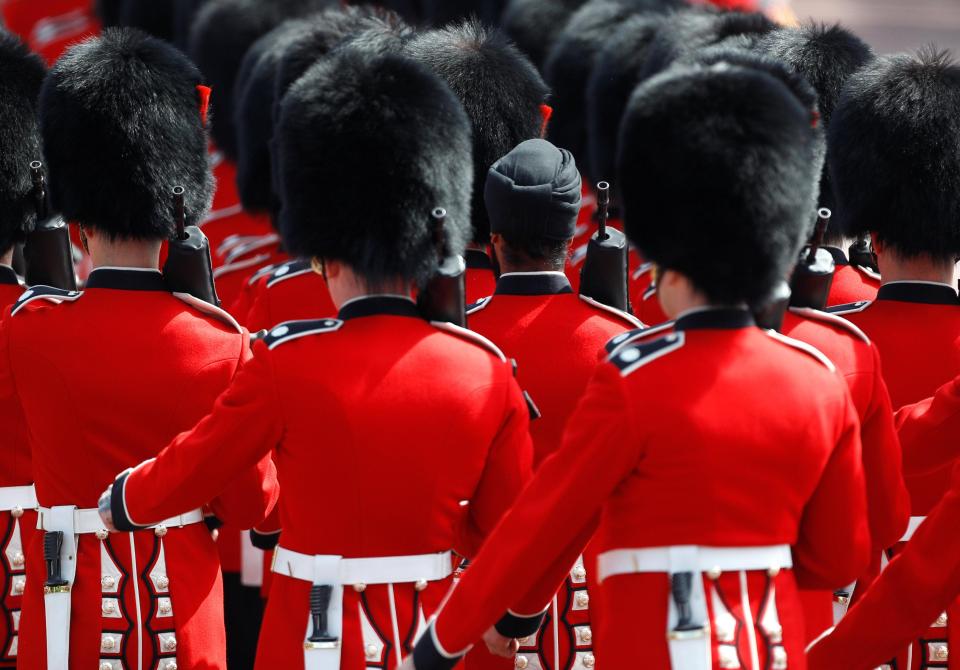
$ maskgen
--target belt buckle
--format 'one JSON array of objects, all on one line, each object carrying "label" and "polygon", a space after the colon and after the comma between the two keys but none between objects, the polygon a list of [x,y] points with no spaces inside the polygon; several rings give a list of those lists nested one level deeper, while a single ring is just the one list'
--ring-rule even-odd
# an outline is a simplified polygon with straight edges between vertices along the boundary
[{"label": "belt buckle", "polygon": [[339,639],[334,640],[314,642],[304,641],[304,650],[331,650],[340,648],[341,643]]}]

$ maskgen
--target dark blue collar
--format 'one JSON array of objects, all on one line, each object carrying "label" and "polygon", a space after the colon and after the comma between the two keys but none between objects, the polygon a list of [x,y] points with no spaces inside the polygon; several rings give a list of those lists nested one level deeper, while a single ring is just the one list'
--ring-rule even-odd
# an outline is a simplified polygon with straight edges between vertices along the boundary
[{"label": "dark blue collar", "polygon": [[411,299],[395,295],[372,295],[358,298],[349,301],[340,308],[338,318],[343,321],[358,318],[373,316],[395,316],[419,318],[423,318],[415,304]]},{"label": "dark blue collar", "polygon": [[492,260],[486,252],[478,249],[466,249],[464,255],[466,265],[468,269],[487,269],[492,271],[494,268]]},{"label": "dark blue collar", "polygon": [[0,265],[0,284],[7,285],[20,285],[19,279],[12,267],[5,265]]},{"label": "dark blue collar", "polygon": [[108,289],[142,291],[169,291],[163,279],[162,274],[157,270],[143,269],[105,268],[93,269],[84,286],[88,289]]},{"label": "dark blue collar", "polygon": [[954,289],[949,285],[937,283],[917,281],[897,281],[882,285],[878,292],[877,300],[885,300],[936,305],[960,305],[960,299]]},{"label": "dark blue collar", "polygon": [[748,310],[741,308],[733,308],[719,307],[694,311],[686,314],[677,319],[674,326],[675,330],[716,329],[739,329],[757,326],[753,316]]},{"label": "dark blue collar", "polygon": [[573,292],[569,281],[564,274],[553,272],[532,272],[530,273],[507,273],[500,276],[497,282],[495,294],[500,295],[527,295],[525,296],[568,294]]}]

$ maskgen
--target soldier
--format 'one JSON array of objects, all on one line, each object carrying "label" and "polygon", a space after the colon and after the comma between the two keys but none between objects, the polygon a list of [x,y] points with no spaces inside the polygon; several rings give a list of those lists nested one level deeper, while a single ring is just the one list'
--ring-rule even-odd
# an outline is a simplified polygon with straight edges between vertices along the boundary
[{"label": "soldier", "polygon": [[123,0],[118,18],[119,25],[137,28],[159,38],[172,41],[173,36],[174,5],[172,0]]},{"label": "soldier", "polygon": [[[960,333],[960,308],[955,281],[955,264],[960,252],[960,201],[946,185],[955,182],[960,174],[960,127],[956,110],[960,109],[960,70],[946,54],[924,51],[916,57],[900,56],[881,58],[852,77],[833,116],[829,132],[830,166],[841,229],[849,238],[869,231],[883,280],[875,302],[864,301],[830,310],[855,322],[878,345],[894,409],[923,400],[960,373],[960,352],[955,344]],[[905,541],[950,487],[950,468],[942,468],[931,473],[907,475],[914,517]],[[938,621],[911,650],[898,654],[897,667],[916,669],[925,657],[928,640],[946,640],[952,632]]]},{"label": "soldier", "polygon": [[[622,351],[598,368],[568,426],[562,447],[541,468],[485,545],[405,666],[420,669],[449,668],[506,606],[518,616],[486,633],[488,645],[504,653],[516,648],[510,639],[535,629],[544,603],[600,520],[598,578],[601,583],[601,628],[595,634],[596,663],[614,668],[643,667],[691,670],[730,667],[803,667],[804,643],[795,593],[796,586],[834,588],[853,578],[865,565],[869,550],[857,418],[848,392],[827,358],[809,346],[756,328],[746,306],[769,294],[792,265],[811,219],[819,165],[811,112],[780,80],[765,72],[728,63],[702,69],[676,68],[638,88],[624,118],[620,166],[628,234],[644,255],[657,262],[663,307],[678,319],[675,333]],[[746,171],[739,157],[744,151],[755,158]]]},{"label": "soldier", "polygon": [[455,96],[432,72],[407,58],[345,47],[312,67],[288,92],[281,105],[276,141],[282,199],[281,228],[288,248],[316,260],[340,309],[339,318],[284,323],[255,345],[254,357],[208,417],[178,439],[156,460],[121,475],[104,499],[118,528],[128,528],[194,505],[193,500],[231,480],[243,466],[274,450],[283,481],[282,530],[257,661],[258,668],[394,668],[409,651],[424,613],[431,614],[447,590],[452,565],[450,549],[475,545],[494,525],[527,479],[531,461],[527,405],[506,357],[483,337],[455,327],[425,322],[408,295],[434,274],[440,260],[431,212],[439,206],[447,211],[445,231],[451,252],[460,252],[468,238],[471,177],[469,122]]},{"label": "soldier", "polygon": [[[32,194],[30,163],[42,158],[36,102],[46,70],[45,64],[16,37],[0,29],[0,66],[5,74],[0,83],[0,229],[0,307],[5,310],[16,301],[24,290],[12,265],[15,245],[23,242],[26,232],[37,219]],[[0,471],[0,528],[3,582],[7,587],[0,601],[0,668],[15,668],[19,640],[17,634],[24,586],[25,550],[34,534],[36,526],[36,495],[34,490],[27,430],[18,404],[0,389],[0,422],[4,427],[2,467]]]},{"label": "soldier", "polygon": [[[574,294],[563,271],[581,202],[581,180],[572,154],[538,138],[524,142],[490,168],[485,188],[485,200],[491,223],[492,243],[502,272],[495,293],[468,311],[469,327],[497,344],[518,363],[518,381],[531,394],[539,417],[531,426],[535,468],[559,446],[567,417],[573,412],[597,364],[597,353],[612,336],[641,324],[627,314]],[[548,670],[570,670],[592,651],[590,621],[587,610],[586,572],[580,564],[571,573],[559,595],[554,597],[542,635],[522,647],[517,665]],[[557,375],[558,356],[564,360],[564,374]]]},{"label": "soldier", "polygon": [[[849,77],[874,59],[872,49],[854,34],[838,25],[813,24],[800,28],[782,28],[767,35],[758,42],[756,50],[783,62],[808,80],[818,93],[818,104],[822,124],[829,129],[833,113],[844,85]],[[846,253],[847,242],[836,224],[836,219],[832,219],[824,237],[825,247],[833,257],[836,267],[827,303],[830,306],[874,299],[880,284],[877,274],[872,268],[853,263]],[[825,163],[820,188],[820,205],[836,212],[837,207],[829,172]]]},{"label": "soldier", "polygon": [[27,548],[27,579],[20,630],[19,666],[31,668],[122,668],[225,667],[219,561],[200,506],[209,503],[215,515],[250,527],[268,513],[276,497],[275,473],[269,458],[247,463],[237,480],[217,490],[196,506],[143,532],[108,535],[96,512],[97,488],[116,471],[156,455],[159,447],[205,414],[248,354],[248,337],[227,314],[186,294],[170,294],[157,267],[161,243],[173,233],[172,188],[184,186],[187,222],[196,223],[208,208],[212,190],[196,68],[178,50],[136,31],[112,29],[71,49],[48,75],[40,97],[41,126],[54,207],[81,226],[95,269],[82,293],[39,287],[27,291],[7,313],[0,329],[0,394],[16,400],[27,422],[43,536]]},{"label": "soldier", "polygon": [[473,126],[474,187],[471,214],[473,238],[466,251],[467,275],[467,302],[472,303],[492,294],[495,289],[496,273],[489,252],[489,222],[483,199],[483,186],[489,167],[522,141],[543,136],[551,110],[546,105],[547,87],[530,61],[498,31],[485,28],[477,22],[469,21],[421,34],[410,43],[408,53],[415,59],[427,65],[443,79],[461,100]]},{"label": "soldier", "polygon": [[547,55],[569,19],[586,0],[508,0],[501,19],[501,28],[531,60],[541,71]]}]

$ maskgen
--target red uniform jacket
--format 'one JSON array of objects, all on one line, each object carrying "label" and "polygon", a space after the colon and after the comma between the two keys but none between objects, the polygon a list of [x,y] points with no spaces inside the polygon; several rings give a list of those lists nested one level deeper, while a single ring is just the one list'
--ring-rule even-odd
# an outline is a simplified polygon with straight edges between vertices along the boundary
[{"label": "red uniform jacket", "polygon": [[[18,644],[17,633],[22,605],[22,595],[25,582],[25,557],[24,550],[29,544],[36,530],[36,510],[24,508],[22,516],[17,517],[9,511],[0,511],[0,530],[2,541],[0,545],[3,585],[3,594],[0,599],[0,668],[15,668]],[[19,405],[14,398],[9,397],[0,403],[0,424],[3,428],[2,459],[3,466],[0,470],[0,487],[18,487],[32,485],[33,479],[27,429]],[[5,265],[0,265],[0,309],[5,311],[15,303],[24,290],[12,268]]]},{"label": "red uniform jacket", "polygon": [[31,50],[41,54],[49,64],[53,64],[68,46],[100,31],[99,23],[93,13],[93,3],[87,0],[7,0],[2,3],[3,18],[9,30],[18,34],[27,43]]},{"label": "red uniform jacket", "polygon": [[265,215],[254,215],[246,213],[242,207],[236,185],[236,164],[215,149],[211,149],[211,159],[216,186],[212,210],[201,226],[209,240],[214,268],[225,262],[224,255],[219,252],[225,240],[233,236],[245,238],[265,235],[273,232],[269,217]]},{"label": "red uniform jacket", "polygon": [[[535,467],[558,448],[568,419],[582,396],[597,365],[597,357],[604,344],[614,336],[640,325],[634,317],[575,295],[564,273],[513,273],[501,275],[495,295],[481,302],[468,316],[470,328],[488,338],[518,363],[517,380],[532,397],[541,416],[531,424]],[[569,669],[592,650],[592,634],[587,606],[583,602],[588,577],[585,568],[580,566],[571,572],[558,596],[556,611],[551,610],[539,636],[521,650],[521,657],[546,670]],[[557,639],[559,664],[554,654],[554,631],[561,632]],[[471,653],[467,660],[468,669],[473,666]]]},{"label": "red uniform jacket", "polygon": [[[528,407],[504,356],[476,343],[480,336],[453,327],[440,329],[421,319],[412,301],[399,297],[369,297],[344,304],[337,319],[286,323],[255,345],[255,355],[207,417],[191,431],[180,436],[156,460],[142,465],[114,486],[115,499],[125,499],[125,515],[142,524],[197,504],[251,463],[273,451],[285,492],[280,510],[283,548],[307,554],[377,557],[431,553],[473,543],[492,529],[529,476],[532,457],[528,428]],[[275,573],[262,631],[257,668],[302,669],[304,636],[309,612],[310,584]],[[395,667],[386,587],[370,585],[363,592],[345,588],[342,669],[361,670],[366,660],[376,667]],[[399,632],[405,646],[412,643],[421,603],[429,615],[445,592],[442,582],[418,594],[411,584],[395,584]],[[361,615],[371,622],[366,639],[361,632]]]},{"label": "red uniform jacket", "polygon": [[[37,288],[25,294],[0,325],[0,394],[17,398],[28,423],[38,501],[42,507],[66,505],[95,509],[99,495],[116,473],[156,454],[163,445],[206,414],[248,353],[247,336],[225,315],[202,303],[193,307],[166,291],[159,271],[100,269],[93,272],[83,293],[54,292],[46,297]],[[71,668],[96,668],[107,662],[134,669],[141,649],[145,668],[164,667],[173,659],[182,667],[224,668],[225,657],[219,561],[209,532],[203,523],[172,529],[161,539],[152,531],[113,535],[102,541],[92,534],[79,535],[76,580],[72,589]],[[275,472],[268,458],[246,463],[236,479],[212,490],[196,507],[211,501],[217,515],[249,526],[257,523],[269,510],[276,496]],[[39,534],[27,550],[27,582],[20,633],[19,668],[45,669],[44,583],[46,571]],[[173,633],[175,644],[159,644]]]},{"label": "red uniform jacket", "polygon": [[337,311],[323,277],[314,271],[310,261],[297,259],[268,268],[264,268],[248,281],[235,305],[236,316],[253,332],[270,328],[283,322],[336,316]]},{"label": "red uniform jacket", "polygon": [[476,249],[467,249],[465,253],[466,271],[466,305],[471,305],[490,295],[495,291],[497,279],[496,272],[492,258],[487,252]]},{"label": "red uniform jacket", "polygon": [[871,301],[876,299],[880,284],[880,276],[868,269],[860,266],[855,266],[850,263],[845,252],[841,249],[836,247],[824,247],[833,256],[836,268],[827,303],[829,307],[863,301]]},{"label": "red uniform jacket", "polygon": [[896,423],[903,450],[904,471],[908,474],[921,474],[952,465],[960,455],[956,439],[960,432],[960,376],[940,387],[934,396],[913,404],[902,407],[896,414]]},{"label": "red uniform jacket", "polygon": [[[738,620],[736,645],[744,649],[743,621],[758,629],[760,668],[769,656],[785,653],[791,670],[805,668],[802,619],[796,600],[796,584],[811,588],[833,588],[850,582],[867,563],[869,545],[858,423],[850,394],[827,360],[803,344],[754,328],[751,316],[741,310],[706,310],[687,314],[676,323],[677,332],[637,347],[626,347],[599,368],[570,422],[561,449],[545,462],[480,553],[420,644],[439,646],[449,654],[462,653],[507,606],[521,614],[536,611],[572,563],[576,553],[600,522],[599,550],[687,545],[742,547],[785,544],[793,545],[793,571],[724,573],[715,582]],[[594,636],[599,663],[612,668],[669,668],[665,630],[669,588],[666,573],[648,573],[609,577],[601,586],[601,627]],[[783,631],[768,630],[750,615],[769,608],[772,584]]]},{"label": "red uniform jacket", "polygon": [[[955,608],[953,604],[960,595],[960,535],[956,531],[960,523],[960,469],[954,471],[952,487],[944,496],[899,555],[894,558],[863,598],[851,609],[832,634],[824,638],[811,649],[808,662],[810,670],[873,670],[896,656],[905,657],[904,649],[920,637],[922,644],[914,647],[914,656],[911,668],[954,668],[957,664],[950,662],[946,610]],[[955,642],[955,633],[951,630],[949,642]]]},{"label": "red uniform jacket", "polygon": [[289,258],[279,246],[276,234],[269,234],[253,238],[249,238],[224,256],[224,262],[214,269],[214,278],[218,296],[227,310],[233,313],[244,304],[243,290],[252,276],[265,267],[285,262]]}]

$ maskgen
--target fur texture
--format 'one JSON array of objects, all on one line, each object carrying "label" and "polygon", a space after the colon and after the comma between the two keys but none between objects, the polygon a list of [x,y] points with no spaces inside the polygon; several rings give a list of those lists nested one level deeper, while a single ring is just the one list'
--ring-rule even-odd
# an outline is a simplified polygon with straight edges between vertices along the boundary
[{"label": "fur texture", "polygon": [[23,240],[25,232],[31,229],[37,217],[32,197],[30,162],[42,159],[40,135],[37,114],[37,100],[46,69],[42,60],[31,52],[17,37],[0,29],[0,254],[6,253],[14,244]]},{"label": "fur texture", "polygon": [[542,69],[549,51],[575,11],[584,4],[585,0],[509,0],[502,16],[501,26],[504,31],[517,45],[522,51],[528,55],[538,68]]},{"label": "fur texture", "polygon": [[429,67],[442,78],[460,99],[473,126],[473,152],[474,174],[477,180],[474,190],[471,217],[474,229],[474,241],[485,243],[489,238],[489,223],[483,198],[483,184],[489,167],[522,141],[540,136],[543,122],[540,107],[546,100],[548,89],[533,64],[499,31],[486,29],[477,22],[470,21],[422,34],[411,42],[407,51],[414,58]]},{"label": "fur texture", "polygon": [[197,13],[208,0],[173,0],[173,41],[176,46],[182,50],[187,51],[189,46],[189,37],[194,20]]},{"label": "fur texture", "polygon": [[389,278],[402,277],[422,285],[434,272],[440,262],[433,235],[432,209],[440,206],[447,210],[446,229],[452,252],[462,253],[469,236],[469,217],[472,176],[470,157],[470,123],[457,98],[441,80],[421,64],[396,54],[381,55],[347,46],[317,63],[293,85],[282,101],[276,139],[282,203],[280,226],[287,248],[295,254],[344,261],[373,284]]},{"label": "fur texture", "polygon": [[640,85],[631,98],[622,125],[619,160],[627,234],[646,258],[688,276],[714,303],[761,303],[794,264],[813,218],[817,178],[821,167],[816,157],[823,133],[810,126],[810,111],[778,77],[765,70],[723,62],[707,67],[676,66]]},{"label": "fur texture", "polygon": [[212,89],[212,133],[218,147],[231,160],[235,159],[237,143],[234,124],[234,81],[246,51],[255,41],[285,20],[339,5],[338,0],[209,0],[197,13],[190,37],[188,53],[203,73]]},{"label": "fur texture", "polygon": [[852,76],[834,112],[828,132],[830,172],[838,207],[838,223],[848,236],[871,230],[903,256],[927,255],[950,261],[960,255],[960,197],[957,186],[960,182],[960,68],[947,53],[929,49],[915,56],[902,55],[881,57]]},{"label": "fur texture", "polygon": [[131,27],[140,29],[147,33],[165,40],[172,40],[173,36],[174,8],[172,0],[124,0],[121,8],[119,20],[121,26]]},{"label": "fur texture", "polygon": [[107,29],[100,38],[92,38],[71,48],[57,62],[44,83],[40,98],[40,117],[52,202],[65,218],[97,229],[112,237],[126,239],[158,239],[170,237],[175,227],[171,191],[177,186],[184,186],[187,224],[196,224],[209,210],[213,189],[207,146],[207,134],[199,116],[200,97],[195,87],[201,83],[200,72],[182,53],[166,43],[134,29]]},{"label": "fur texture", "polygon": [[597,176],[589,173],[589,163],[587,159],[587,109],[586,96],[589,78],[597,56],[620,24],[634,14],[659,12],[680,3],[667,0],[588,0],[570,19],[551,50],[544,66],[544,75],[553,92],[554,115],[550,125],[549,138],[555,145],[568,149],[578,158],[586,176],[592,180]]}]

